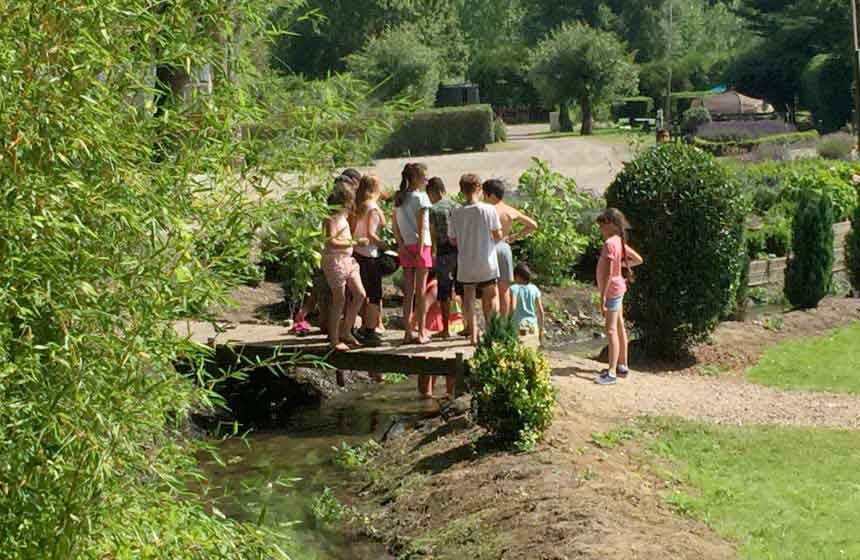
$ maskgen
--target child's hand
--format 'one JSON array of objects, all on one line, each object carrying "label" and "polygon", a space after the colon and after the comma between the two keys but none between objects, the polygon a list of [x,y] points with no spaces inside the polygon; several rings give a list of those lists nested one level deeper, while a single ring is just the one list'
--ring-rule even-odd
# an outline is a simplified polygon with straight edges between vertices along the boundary
[{"label": "child's hand", "polygon": [[360,247],[365,247],[369,245],[371,241],[367,238],[358,238],[360,239],[356,240],[356,245]]}]

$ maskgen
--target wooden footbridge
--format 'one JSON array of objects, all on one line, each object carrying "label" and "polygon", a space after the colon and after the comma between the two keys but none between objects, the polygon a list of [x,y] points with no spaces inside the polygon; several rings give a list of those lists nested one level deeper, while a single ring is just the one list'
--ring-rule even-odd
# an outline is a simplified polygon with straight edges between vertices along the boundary
[{"label": "wooden footbridge", "polygon": [[287,326],[248,324],[217,324],[182,320],[173,325],[178,334],[214,349],[216,362],[222,367],[259,363],[263,368],[267,363],[314,367],[323,361],[336,371],[361,371],[371,373],[398,373],[408,375],[452,376],[457,378],[457,394],[465,392],[465,378],[468,372],[468,361],[474,350],[463,337],[435,340],[425,345],[402,344],[403,332],[397,331],[386,333],[380,347],[362,347],[346,352],[332,352],[326,337],[317,331],[302,337],[291,335]]}]

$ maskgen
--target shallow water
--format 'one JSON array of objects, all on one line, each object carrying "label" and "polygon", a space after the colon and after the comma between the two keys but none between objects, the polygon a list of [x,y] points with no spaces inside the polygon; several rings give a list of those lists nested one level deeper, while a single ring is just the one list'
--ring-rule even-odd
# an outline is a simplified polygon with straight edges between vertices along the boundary
[{"label": "shallow water", "polygon": [[243,521],[256,522],[264,511],[264,523],[283,534],[286,546],[295,560],[377,560],[390,558],[380,544],[352,536],[317,522],[312,513],[314,501],[325,488],[330,488],[336,493],[346,474],[332,462],[333,448],[344,442],[354,446],[373,438],[380,438],[394,421],[409,422],[434,413],[438,408],[434,401],[418,400],[413,377],[401,384],[365,387],[317,406],[298,410],[283,428],[250,434],[244,440],[234,439],[219,443],[217,447],[225,467],[212,460],[202,461],[213,486],[227,493],[217,506],[226,515]]}]

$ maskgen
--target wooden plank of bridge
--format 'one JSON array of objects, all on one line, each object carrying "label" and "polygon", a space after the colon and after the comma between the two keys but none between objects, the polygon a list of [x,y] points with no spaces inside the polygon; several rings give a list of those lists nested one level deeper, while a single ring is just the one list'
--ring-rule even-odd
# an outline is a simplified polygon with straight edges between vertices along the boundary
[{"label": "wooden plank of bridge", "polygon": [[468,371],[467,359],[471,357],[474,350],[464,338],[453,338],[446,340],[435,340],[426,345],[403,345],[401,332],[389,332],[384,335],[382,346],[374,348],[362,347],[346,352],[332,352],[326,337],[318,332],[304,337],[291,335],[286,327],[274,325],[215,325],[203,322],[185,321],[175,323],[174,327],[177,333],[199,343],[212,347],[215,351],[215,361],[224,366],[234,366],[261,363],[269,364],[273,367],[302,365],[313,366],[322,360],[337,371],[348,370],[376,373],[398,373],[409,375],[453,376],[457,378],[458,394],[465,389],[465,381]]}]

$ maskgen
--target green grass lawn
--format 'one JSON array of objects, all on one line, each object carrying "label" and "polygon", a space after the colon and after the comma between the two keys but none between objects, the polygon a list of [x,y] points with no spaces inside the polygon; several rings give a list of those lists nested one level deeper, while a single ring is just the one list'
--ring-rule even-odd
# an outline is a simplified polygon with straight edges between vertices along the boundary
[{"label": "green grass lawn", "polygon": [[860,433],[846,431],[765,427],[719,427],[679,420],[653,419],[644,423],[649,435],[649,450],[672,462],[674,475],[688,491],[674,491],[668,498],[680,511],[703,520],[724,538],[738,543],[741,557],[746,559],[791,560],[859,559],[860,552]]},{"label": "green grass lawn", "polygon": [[860,394],[860,322],[849,327],[833,331],[825,336],[781,343],[767,350],[757,365],[748,371],[749,378],[761,384],[788,389],[800,389]]}]

